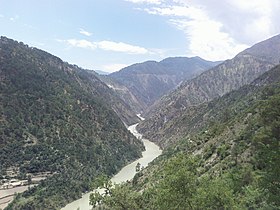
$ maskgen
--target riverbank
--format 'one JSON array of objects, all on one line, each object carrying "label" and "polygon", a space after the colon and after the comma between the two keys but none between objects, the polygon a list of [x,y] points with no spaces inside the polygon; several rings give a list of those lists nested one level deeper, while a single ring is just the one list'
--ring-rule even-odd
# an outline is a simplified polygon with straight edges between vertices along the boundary
[{"label": "riverbank", "polygon": [[[143,139],[141,134],[137,132],[136,126],[139,124],[136,124],[129,126],[128,129],[136,138],[142,139],[146,151],[142,152],[142,157],[127,165],[120,170],[111,180],[112,182],[117,184],[128,181],[132,179],[136,173],[136,167],[137,163],[140,163],[141,167],[145,167],[152,161],[162,153],[162,150],[155,144],[147,139]],[[75,201],[69,204],[60,210],[77,210],[75,209],[84,210],[91,210],[91,206],[89,204],[89,197],[91,193],[91,192],[84,194],[82,198]]]},{"label": "riverbank", "polygon": [[10,202],[14,199],[14,197],[17,193],[21,193],[29,189],[30,188],[36,186],[34,185],[27,185],[25,186],[21,186],[9,189],[1,190],[0,191],[0,210],[6,208]]},{"label": "riverbank", "polygon": [[30,179],[30,183],[29,185],[28,180],[19,180],[15,179],[7,180],[7,182],[2,185],[0,185],[0,210],[1,210],[7,207],[9,203],[13,201],[15,195],[19,193],[22,193],[27,190],[31,187],[33,187],[39,184],[40,181],[43,180],[52,175],[50,172],[43,172],[45,173],[32,174]]}]

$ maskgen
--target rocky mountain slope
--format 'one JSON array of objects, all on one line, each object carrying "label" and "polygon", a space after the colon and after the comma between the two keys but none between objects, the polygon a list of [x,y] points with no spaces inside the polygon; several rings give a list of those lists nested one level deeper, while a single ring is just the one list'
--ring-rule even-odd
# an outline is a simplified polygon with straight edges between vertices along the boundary
[{"label": "rocky mountain slope", "polygon": [[168,144],[168,137],[161,140],[164,135],[171,136],[181,129],[170,130],[166,132],[168,126],[173,124],[176,120],[180,121],[185,112],[196,109],[196,106],[222,96],[230,91],[235,90],[251,82],[259,76],[270,69],[277,64],[277,57],[280,57],[280,51],[278,51],[274,48],[280,47],[280,35],[255,45],[241,53],[232,59],[228,60],[217,66],[201,74],[197,77],[191,80],[185,81],[175,90],[169,94],[163,97],[147,110],[145,114],[147,120],[139,126],[139,130],[156,142],[161,141],[161,145],[163,146]]},{"label": "rocky mountain slope", "polygon": [[[88,80],[90,80],[90,82],[95,84],[99,83],[99,93],[104,99],[104,101],[106,101],[121,119],[126,125],[131,125],[136,123],[139,122],[139,118],[136,116],[135,112],[129,105],[129,101],[128,102],[126,97],[122,99],[116,90],[112,90],[112,88],[106,84],[105,83],[106,81],[111,79],[109,77],[98,74],[91,70],[85,70],[87,71],[82,70],[81,73]],[[116,85],[117,87],[117,83],[115,81]],[[129,100],[131,97],[128,97]],[[95,81],[100,80],[97,82]]]},{"label": "rocky mountain slope", "polygon": [[110,209],[171,209],[279,209],[280,205],[279,197],[280,189],[279,167],[280,161],[280,147],[279,143],[280,135],[280,64],[262,75],[251,83],[214,100],[195,106],[192,110],[186,111],[185,115],[171,126],[169,131],[176,130],[180,132],[180,137],[164,150],[163,155],[135,176],[131,183],[125,185],[117,186],[113,189],[109,189],[110,196],[105,197],[104,203]]},{"label": "rocky mountain slope", "polygon": [[[104,173],[112,175],[126,163],[139,157],[143,148],[142,143],[129,133],[117,114],[120,110],[124,113],[126,105],[103,83],[95,76],[75,66],[67,64],[60,59],[39,49],[29,47],[5,37],[1,37],[0,42],[0,183],[12,178],[25,179],[37,173],[47,172],[52,175],[35,187],[16,197],[9,209],[56,209],[77,198],[84,192],[90,190],[90,183],[97,174]],[[131,117],[122,115],[123,120]],[[7,171],[13,171],[12,175]]]},{"label": "rocky mountain slope", "polygon": [[185,57],[177,57],[173,58],[168,58],[163,60],[159,62],[153,61],[149,61],[142,63],[132,65],[123,69],[118,72],[113,73],[108,76],[115,80],[118,84],[111,82],[107,80],[107,84],[121,95],[123,99],[128,101],[131,107],[137,112],[141,112],[144,110],[163,95],[173,89],[185,79],[190,79],[202,72],[218,64],[218,62],[212,62],[204,60],[198,57],[187,58]]},{"label": "rocky mountain slope", "polygon": [[263,59],[272,63],[280,64],[279,48],[280,50],[280,35],[276,35],[276,36],[258,43],[251,47],[238,54],[239,55],[252,55],[258,58]]},{"label": "rocky mountain slope", "polygon": [[115,92],[115,94],[125,102],[129,107],[132,110],[136,113],[138,114],[142,112],[144,106],[145,107],[146,107],[145,103],[141,101],[140,100],[140,99],[136,97],[130,89],[123,84],[114,79],[107,75],[97,75],[99,79],[105,83],[111,90]]}]

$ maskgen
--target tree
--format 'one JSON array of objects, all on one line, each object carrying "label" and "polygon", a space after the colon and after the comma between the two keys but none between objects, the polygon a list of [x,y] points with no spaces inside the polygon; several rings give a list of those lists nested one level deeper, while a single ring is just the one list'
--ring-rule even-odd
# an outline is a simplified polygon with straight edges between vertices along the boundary
[{"label": "tree", "polygon": [[280,157],[280,94],[278,94],[268,98],[261,106],[261,128],[255,137],[256,147],[258,155],[257,156],[259,167],[263,171],[263,175],[261,181],[261,186],[267,191],[269,203],[273,205],[280,206],[279,194],[280,194]]},{"label": "tree", "polygon": [[129,186],[124,184],[120,184],[112,185],[112,183],[107,176],[101,175],[94,182],[92,186],[95,189],[101,188],[103,189],[95,190],[95,192],[90,195],[90,204],[94,206],[92,207],[103,206],[106,210],[106,208],[118,210],[129,210],[129,209],[133,210],[142,209],[141,206],[141,194],[132,190]]},{"label": "tree", "polygon": [[138,162],[136,166],[136,172],[139,172],[141,168],[141,164]]},{"label": "tree", "polygon": [[194,209],[232,209],[234,206],[234,196],[232,188],[230,185],[231,181],[230,180],[225,178],[226,177],[211,178],[207,176],[202,178],[201,178],[199,186],[194,197],[193,196]]},{"label": "tree", "polygon": [[198,184],[197,175],[198,175],[197,170],[198,162],[196,158],[192,157],[187,157],[183,154],[181,154],[171,159],[164,168],[164,175],[163,179],[159,184],[157,192],[156,201],[156,205],[161,209],[193,209],[193,203],[192,199],[196,192]]},{"label": "tree", "polygon": [[111,190],[111,195],[104,198],[104,203],[109,209],[122,210],[138,210],[143,209],[141,203],[142,203],[141,194],[132,190],[128,185],[124,184],[120,184],[118,185],[114,185],[116,186],[112,189]]}]

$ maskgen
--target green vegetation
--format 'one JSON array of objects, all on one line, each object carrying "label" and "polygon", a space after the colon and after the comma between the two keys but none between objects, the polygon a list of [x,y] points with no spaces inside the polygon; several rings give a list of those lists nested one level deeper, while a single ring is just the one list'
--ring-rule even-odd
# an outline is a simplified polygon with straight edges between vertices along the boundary
[{"label": "green vegetation", "polygon": [[[63,62],[58,58],[44,52],[2,37],[0,41],[0,179],[11,178],[11,171],[15,171],[16,177],[30,180],[31,174],[48,172],[52,175],[35,187],[17,196],[7,209],[58,209],[71,201],[80,197],[83,192],[100,187],[106,188],[103,195],[97,192],[91,195],[91,204],[102,209],[167,209],[280,209],[279,195],[280,191],[280,144],[280,66],[275,67],[248,85],[217,98],[217,94],[213,94],[207,85],[205,91],[210,97],[200,95],[193,91],[189,99],[194,102],[195,106],[183,106],[187,100],[176,91],[171,103],[176,109],[167,108],[164,112],[157,115],[158,122],[150,124],[148,133],[159,127],[164,128],[152,137],[163,139],[160,144],[165,147],[164,153],[146,169],[140,170],[140,164],[134,169],[138,171],[131,183],[113,186],[108,178],[125,164],[141,155],[142,144],[129,133],[114,110],[121,110],[126,108],[119,99],[115,104],[115,95],[95,75]],[[272,64],[251,56],[245,55],[219,66],[220,77],[212,81],[212,86],[224,90],[223,94],[244,84],[237,82],[231,86],[225,82],[221,83],[224,73],[232,73],[227,65],[231,67],[242,82],[246,73],[248,80],[253,78],[249,70],[253,70],[255,76],[267,70]],[[242,73],[235,67],[236,63],[240,68],[239,58],[243,58]],[[118,112],[119,116],[126,120],[129,115]],[[204,83],[209,77],[201,77],[200,84]],[[104,99],[111,99],[106,104]]]},{"label": "green vegetation", "polygon": [[[275,66],[279,64],[280,53],[279,49],[280,43],[280,36],[278,35],[269,39],[257,44],[252,47],[247,49],[240,53],[232,59],[227,60],[220,64],[190,80],[186,80],[176,89],[163,97],[146,110],[143,115],[147,119],[139,124],[138,128],[141,133],[164,148],[173,144],[179,140],[184,134],[192,132],[196,128],[196,132],[200,131],[202,126],[198,123],[208,122],[209,120],[203,104],[210,107],[216,104],[208,103],[234,90],[237,90],[243,86],[248,85],[263,74]],[[224,116],[223,120],[230,116],[227,114],[234,114],[234,111],[238,111],[239,107],[235,107],[235,110],[231,110],[224,106],[222,107],[215,107],[224,112]],[[237,98],[228,98],[233,102],[234,100],[238,101],[240,97],[237,94]],[[198,115],[199,109],[202,109],[200,115]],[[212,120],[217,120],[214,115]],[[241,108],[245,104],[240,104]],[[197,127],[190,127],[193,125]]]},{"label": "green vegetation", "polygon": [[256,135],[254,136],[257,149],[257,166],[261,169],[262,173],[261,185],[266,191],[268,197],[268,201],[276,206],[280,207],[280,201],[279,197],[280,193],[280,176],[279,178],[280,170],[280,113],[280,89],[271,88],[269,91],[271,95],[267,96],[266,100],[264,100],[260,109],[261,120],[260,123],[261,127]]},{"label": "green vegetation", "polygon": [[[109,100],[115,97],[108,87],[93,75],[77,67],[63,62],[58,58],[40,50],[32,48],[1,36],[0,43],[0,179],[10,178],[9,170],[14,170],[19,178],[42,172],[50,172],[52,175],[37,186],[17,196],[15,200],[7,209],[58,209],[71,201],[80,197],[82,193],[90,189],[90,183],[99,173],[104,173],[110,176],[117,172],[126,163],[141,156],[142,145],[125,127],[111,107],[115,107]],[[104,98],[108,100],[105,104]]]},{"label": "green vegetation", "polygon": [[[195,209],[280,209],[279,197],[280,193],[280,179],[279,175],[280,155],[280,66],[277,66],[251,84],[211,102],[208,106],[203,105],[206,122],[195,121],[204,129],[199,132],[193,132],[187,136],[183,136],[180,141],[165,150],[164,154],[151,165],[136,176],[130,185],[118,186],[106,199],[102,200],[102,208],[107,209]],[[123,193],[130,195],[129,199],[123,198]],[[119,205],[124,202],[126,206]],[[201,106],[198,110],[202,110]]]},{"label": "green vegetation", "polygon": [[199,166],[201,159],[191,156],[187,157],[183,154],[179,154],[168,160],[161,172],[161,179],[151,187],[148,188],[141,192],[134,191],[133,186],[125,185],[118,185],[110,190],[108,196],[103,197],[98,194],[92,194],[91,201],[95,203],[97,197],[104,210],[105,209],[152,209],[156,210],[159,209],[216,209],[254,209],[258,208],[267,209],[273,209],[275,206],[267,204],[267,196],[262,188],[258,188],[255,178],[250,174],[251,170],[239,168],[217,177],[206,175],[201,176],[199,170]]}]

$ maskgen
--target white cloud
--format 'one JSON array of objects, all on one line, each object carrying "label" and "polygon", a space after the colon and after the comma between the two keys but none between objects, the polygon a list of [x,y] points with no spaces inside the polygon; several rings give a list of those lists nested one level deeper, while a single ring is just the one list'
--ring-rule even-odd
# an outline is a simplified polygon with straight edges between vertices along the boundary
[{"label": "white cloud", "polygon": [[270,37],[280,32],[280,25],[278,24],[280,17],[280,0],[256,0],[252,1],[236,0],[223,0],[225,1],[215,0],[208,1],[202,0],[191,1],[183,0],[171,0],[163,4],[150,7],[146,6],[139,9],[153,15],[163,16],[168,17],[168,22],[172,24],[178,29],[182,31],[186,34],[186,51],[189,56],[198,55],[206,59],[215,60],[227,59],[232,57],[249,46],[255,43]]},{"label": "white cloud", "polygon": [[85,40],[69,39],[68,40],[64,40],[64,42],[65,42],[71,46],[76,47],[90,49],[95,50],[97,47],[95,43]]},{"label": "white cloud", "polygon": [[92,33],[89,32],[81,28],[79,32],[81,34],[87,36],[92,36]]},{"label": "white cloud", "polygon": [[135,54],[146,54],[150,53],[149,50],[145,49],[145,48],[128,44],[121,42],[106,41],[94,42],[89,41],[85,40],[73,39],[69,39],[67,40],[57,40],[57,41],[66,43],[71,46],[73,47],[77,47],[82,48],[89,49],[93,50],[100,49],[107,51],[122,52],[122,53]]},{"label": "white cloud", "polygon": [[157,4],[158,5],[162,3],[162,0],[126,0],[127,2],[138,3],[138,4],[142,3],[153,4]]},{"label": "white cloud", "polygon": [[[270,36],[280,32],[279,21],[280,17],[279,13],[280,5],[280,0],[267,0],[265,1],[261,0],[247,1],[237,0],[235,1],[230,1],[229,4],[234,8],[238,9],[243,20],[239,30],[235,29],[233,33],[236,37],[240,35],[240,32],[244,34],[245,41],[253,40],[250,42],[257,42],[267,38]],[[278,21],[273,20],[273,15],[278,14]],[[249,13],[250,17],[247,17]]]},{"label": "white cloud", "polygon": [[120,70],[123,68],[127,67],[129,65],[125,64],[107,64],[109,65],[104,65],[102,69],[103,70],[110,73]]},{"label": "white cloud", "polygon": [[[236,0],[213,0],[209,1],[201,0],[192,1],[188,0],[123,0],[140,5],[137,9],[152,15],[163,16],[168,20],[168,23],[180,30],[186,35],[186,54],[189,56],[195,56],[197,55],[210,60],[221,60],[231,58],[239,52],[248,47],[256,43],[272,36],[280,32],[280,24],[278,23],[280,18],[280,0],[256,0],[252,1]],[[68,40],[68,44],[73,46],[94,49],[100,49],[108,51],[121,52],[131,54],[148,54],[152,55],[157,54],[165,54],[164,52],[160,53],[155,49],[149,49],[121,42],[108,41],[106,40],[98,42],[90,42],[83,40]]]},{"label": "white cloud", "polygon": [[156,7],[143,9],[150,14],[156,15],[171,16],[185,17],[194,18],[206,18],[203,16],[205,16],[201,11],[201,10],[194,7],[176,6],[168,6],[164,7]]},{"label": "white cloud", "polygon": [[0,18],[3,18],[6,17],[2,14],[0,14]]},{"label": "white cloud", "polygon": [[169,22],[174,25],[177,29],[182,30],[186,35],[188,42],[187,48],[187,52],[188,56],[199,56],[209,60],[222,60],[227,59],[234,56],[234,55],[248,47],[247,45],[241,44],[232,39],[226,32],[222,31],[223,27],[223,24],[217,21],[211,19],[204,10],[198,7],[190,6],[185,6],[181,4],[179,5],[169,5],[162,7],[147,8],[144,10],[150,14],[170,17]]},{"label": "white cloud", "polygon": [[149,52],[148,50],[142,47],[132,45],[120,42],[105,41],[101,41],[96,43],[100,49],[106,50],[109,51],[122,52],[132,54],[145,54]]},{"label": "white cloud", "polygon": [[179,28],[184,31],[189,39],[188,52],[189,56],[195,56],[199,55],[201,57],[205,59],[212,60],[223,60],[228,59],[232,57],[241,51],[247,48],[249,46],[242,44],[238,43],[230,37],[227,33],[221,32],[222,25],[219,23],[214,21],[208,20],[201,21],[197,20],[188,21],[184,20],[173,20],[173,24]]},{"label": "white cloud", "polygon": [[268,38],[276,34],[280,33],[280,27],[279,23],[280,15],[279,11],[280,9],[280,0],[256,0],[252,1],[236,0],[222,0],[224,1],[216,0],[207,1],[203,0],[198,0],[187,3],[187,0],[176,0],[185,6],[194,6],[202,9],[207,15],[211,19],[219,22],[223,25],[221,30],[229,34],[229,36],[238,42],[250,45]]},{"label": "white cloud", "polygon": [[18,19],[20,18],[18,17],[20,16],[16,15],[15,16],[8,19],[13,22],[14,22]]}]

